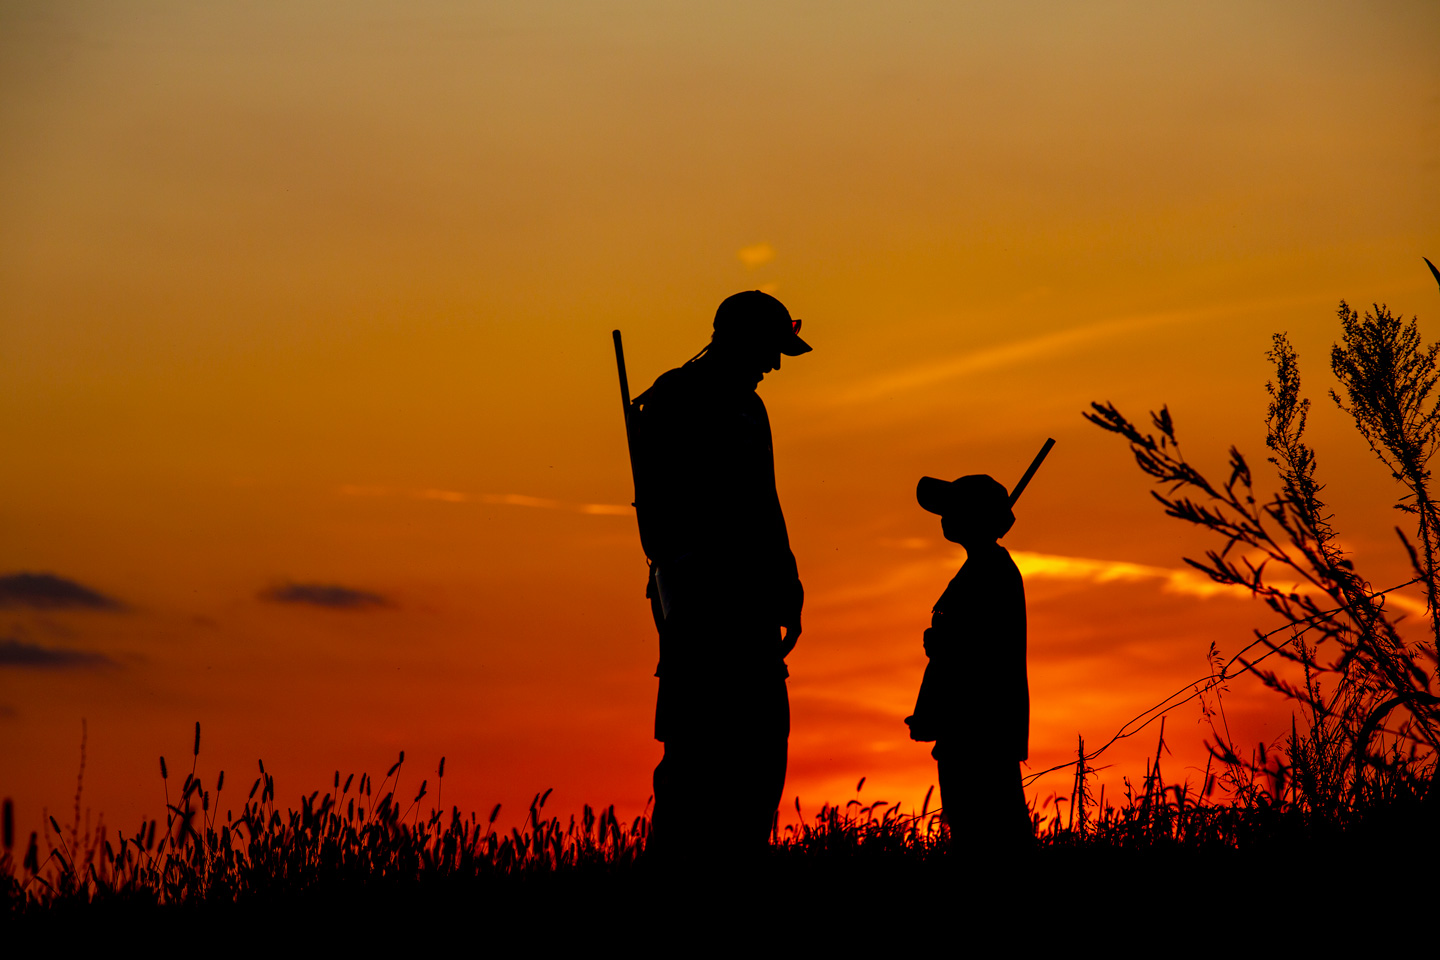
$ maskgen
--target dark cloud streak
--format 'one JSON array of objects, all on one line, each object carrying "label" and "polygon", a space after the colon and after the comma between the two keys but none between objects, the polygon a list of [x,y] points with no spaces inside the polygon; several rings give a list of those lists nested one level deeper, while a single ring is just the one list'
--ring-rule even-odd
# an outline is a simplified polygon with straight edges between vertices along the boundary
[{"label": "dark cloud streak", "polygon": [[75,669],[114,666],[116,662],[101,653],[60,648],[47,648],[12,638],[0,638],[0,668]]},{"label": "dark cloud streak", "polygon": [[67,609],[122,610],[124,604],[73,581],[48,573],[21,572],[0,577],[0,607],[19,606],[41,609]]},{"label": "dark cloud streak", "polygon": [[265,590],[260,595],[261,599],[274,602],[304,604],[333,609],[357,609],[390,605],[387,599],[375,593],[333,584],[299,583],[286,583]]}]

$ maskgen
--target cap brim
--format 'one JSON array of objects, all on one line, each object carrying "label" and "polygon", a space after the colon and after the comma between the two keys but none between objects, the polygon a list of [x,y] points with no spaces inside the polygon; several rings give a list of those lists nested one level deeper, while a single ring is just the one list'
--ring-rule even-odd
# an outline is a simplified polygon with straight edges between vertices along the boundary
[{"label": "cap brim", "polygon": [[797,335],[792,335],[781,346],[780,351],[783,355],[790,356],[797,356],[810,352],[813,348]]},{"label": "cap brim", "polygon": [[943,515],[952,498],[952,486],[951,482],[927,476],[920,479],[917,485],[916,495],[919,505],[925,510],[934,514]]}]

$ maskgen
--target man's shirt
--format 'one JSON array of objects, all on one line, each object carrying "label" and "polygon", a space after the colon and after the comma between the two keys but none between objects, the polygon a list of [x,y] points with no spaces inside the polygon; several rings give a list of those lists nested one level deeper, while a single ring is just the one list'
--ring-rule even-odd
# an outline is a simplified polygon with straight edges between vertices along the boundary
[{"label": "man's shirt", "polygon": [[636,506],[643,546],[678,603],[693,605],[710,613],[740,617],[775,626],[797,621],[804,598],[776,489],[771,429],[764,405],[751,384],[725,379],[719,368],[700,360],[665,373],[637,400],[632,422],[636,476]]}]

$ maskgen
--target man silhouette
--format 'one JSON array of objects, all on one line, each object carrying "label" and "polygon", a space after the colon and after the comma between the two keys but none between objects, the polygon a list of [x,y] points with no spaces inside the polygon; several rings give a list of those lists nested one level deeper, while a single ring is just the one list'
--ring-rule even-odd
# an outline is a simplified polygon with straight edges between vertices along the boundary
[{"label": "man silhouette", "polygon": [[665,373],[635,401],[631,419],[637,511],[642,543],[652,563],[648,595],[660,638],[655,738],[664,743],[664,756],[654,772],[655,805],[648,848],[656,857],[675,858],[692,841],[711,857],[715,851],[750,852],[764,850],[783,789],[790,727],[785,658],[800,638],[803,593],[776,490],[771,431],[765,406],[755,391],[765,374],[780,367],[782,356],[797,356],[812,349],[798,335],[799,326],[780,301],[758,290],[727,297],[716,311],[711,343],[683,366]]}]

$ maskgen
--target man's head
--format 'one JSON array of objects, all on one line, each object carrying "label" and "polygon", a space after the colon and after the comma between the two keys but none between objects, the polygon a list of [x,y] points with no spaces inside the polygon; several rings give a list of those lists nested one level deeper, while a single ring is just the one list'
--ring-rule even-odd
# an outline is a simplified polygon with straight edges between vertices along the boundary
[{"label": "man's head", "polygon": [[949,482],[929,477],[922,478],[917,485],[917,500],[924,510],[941,515],[944,534],[948,540],[966,545],[997,540],[1006,534],[1015,522],[1006,488],[988,475],[968,475]]},{"label": "man's head", "polygon": [[779,368],[781,355],[797,356],[813,349],[798,334],[801,322],[793,319],[779,299],[757,290],[736,293],[724,300],[717,309],[709,352],[735,360],[760,375]]}]

